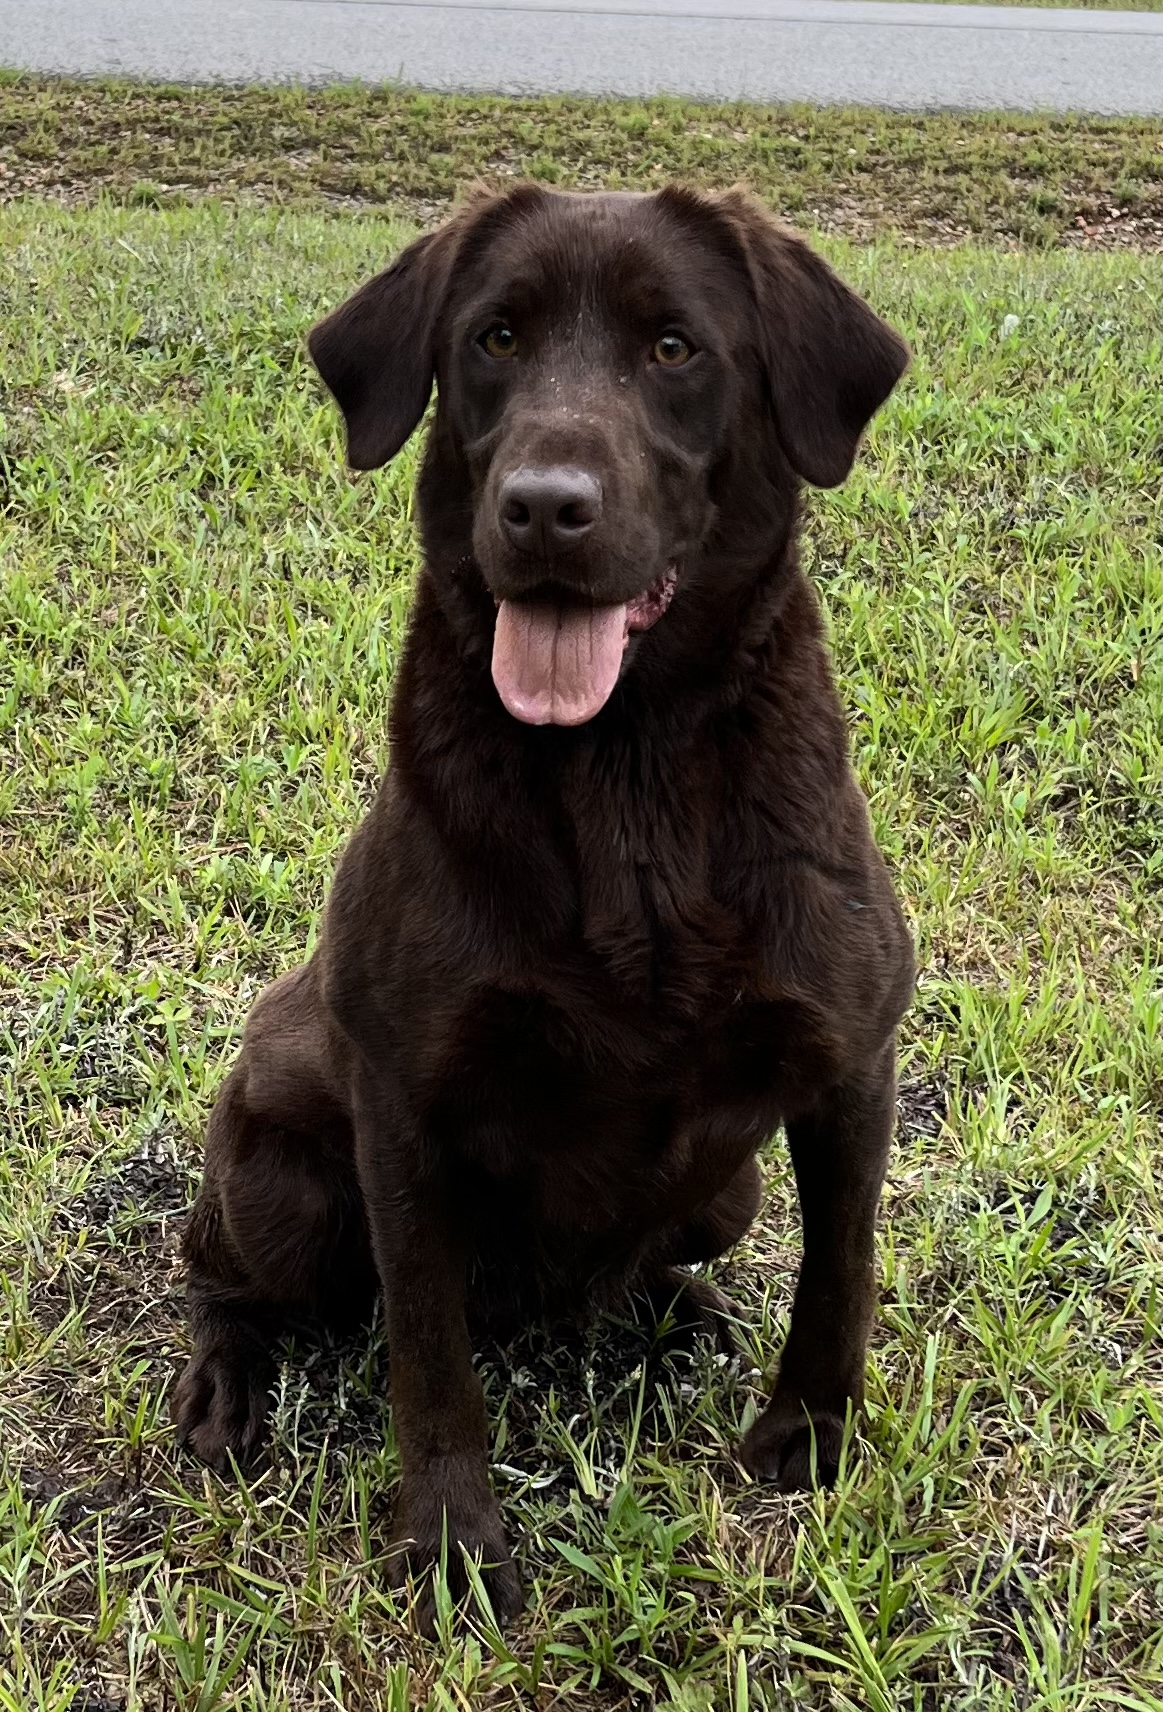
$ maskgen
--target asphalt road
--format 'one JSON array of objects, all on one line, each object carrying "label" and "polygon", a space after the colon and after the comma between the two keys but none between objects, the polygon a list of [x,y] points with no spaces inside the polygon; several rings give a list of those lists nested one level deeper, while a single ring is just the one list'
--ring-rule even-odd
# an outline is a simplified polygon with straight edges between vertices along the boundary
[{"label": "asphalt road", "polygon": [[498,5],[469,0],[127,0],[0,0],[0,65],[52,73],[113,74],[188,82],[391,80],[438,90],[644,94],[667,92],[711,99],[802,100],[825,104],[855,102],[908,110],[997,108],[1163,116],[1163,14],[840,0],[502,0]]}]

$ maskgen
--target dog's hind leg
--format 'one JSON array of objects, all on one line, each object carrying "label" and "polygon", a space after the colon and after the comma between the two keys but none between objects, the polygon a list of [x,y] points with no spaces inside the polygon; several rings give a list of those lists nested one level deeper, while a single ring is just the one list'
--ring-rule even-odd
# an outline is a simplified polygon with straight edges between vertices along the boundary
[{"label": "dog's hind leg", "polygon": [[203,1183],[183,1239],[194,1349],[177,1391],[175,1413],[179,1435],[200,1458],[218,1467],[252,1457],[262,1437],[273,1373],[271,1347],[280,1330],[293,1320],[354,1318],[374,1300],[374,1273],[352,1158],[350,1128],[345,1109],[342,1051],[330,1033],[319,1003],[309,964],[278,981],[261,996],[248,1022],[240,1058],[220,1092],[208,1125]]},{"label": "dog's hind leg", "polygon": [[678,1230],[661,1265],[648,1278],[642,1293],[656,1324],[667,1328],[667,1340],[681,1347],[696,1335],[708,1336],[727,1356],[737,1353],[737,1344],[731,1329],[732,1307],[727,1297],[707,1279],[694,1277],[684,1268],[719,1257],[742,1239],[756,1216],[762,1197],[762,1180],[756,1158],[749,1156],[726,1185]]},{"label": "dog's hind leg", "polygon": [[726,1252],[742,1239],[755,1219],[762,1201],[763,1185],[758,1163],[754,1155],[749,1155],[726,1184],[689,1219],[678,1234],[673,1260],[679,1263],[692,1264],[713,1260]]}]

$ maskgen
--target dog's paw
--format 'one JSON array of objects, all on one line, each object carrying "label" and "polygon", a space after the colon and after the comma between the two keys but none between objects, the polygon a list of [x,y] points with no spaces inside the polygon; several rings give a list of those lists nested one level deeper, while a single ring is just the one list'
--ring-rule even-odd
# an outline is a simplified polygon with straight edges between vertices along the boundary
[{"label": "dog's paw", "polygon": [[734,1310],[728,1298],[707,1280],[693,1276],[677,1268],[666,1268],[648,1287],[646,1300],[664,1349],[669,1352],[691,1350],[700,1338],[706,1338],[722,1354],[730,1358],[738,1354],[738,1345],[731,1326]]},{"label": "dog's paw", "polygon": [[466,1567],[466,1557],[473,1562],[497,1624],[502,1626],[517,1616],[524,1603],[519,1575],[509,1553],[499,1508],[488,1488],[469,1499],[464,1494],[441,1497],[436,1492],[401,1496],[389,1551],[389,1580],[395,1588],[414,1592],[413,1617],[418,1630],[432,1639],[437,1633],[439,1610],[437,1592],[442,1565],[450,1603],[461,1618],[481,1615]]},{"label": "dog's paw", "polygon": [[811,1489],[815,1486],[832,1487],[837,1477],[845,1423],[835,1412],[812,1410],[810,1420],[802,1402],[790,1400],[774,1400],[746,1433],[740,1448],[740,1460],[754,1479],[774,1482],[783,1493]]},{"label": "dog's paw", "polygon": [[270,1363],[244,1347],[223,1343],[196,1348],[178,1384],[174,1407],[174,1417],[179,1443],[219,1472],[227,1471],[232,1456],[241,1467],[252,1461],[261,1445],[270,1404],[269,1386],[272,1374]]}]

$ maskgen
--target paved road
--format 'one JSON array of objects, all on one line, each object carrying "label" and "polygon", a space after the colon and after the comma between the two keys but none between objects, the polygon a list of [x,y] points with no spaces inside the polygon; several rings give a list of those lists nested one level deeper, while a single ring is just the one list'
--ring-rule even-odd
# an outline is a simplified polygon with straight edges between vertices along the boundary
[{"label": "paved road", "polygon": [[667,91],[705,98],[867,103],[899,109],[998,108],[1163,115],[1163,14],[843,0],[421,0],[0,0],[0,64],[45,72],[130,75],[190,82],[392,80],[439,90],[645,94]]}]

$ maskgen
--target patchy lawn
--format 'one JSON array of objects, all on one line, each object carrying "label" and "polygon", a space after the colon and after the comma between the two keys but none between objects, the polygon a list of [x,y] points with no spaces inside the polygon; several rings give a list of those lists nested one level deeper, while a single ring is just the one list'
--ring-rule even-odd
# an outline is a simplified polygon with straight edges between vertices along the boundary
[{"label": "patchy lawn", "polygon": [[[402,230],[375,216],[206,203],[170,211],[9,203],[0,218],[0,595],[0,1068],[7,1121],[0,1147],[0,1706],[11,1712],[516,1707],[873,1712],[1149,1712],[1160,1680],[1157,874],[1159,870],[1158,262],[1135,255],[827,243],[828,254],[915,343],[916,361],[845,489],[810,499],[806,556],[827,604],[858,765],[918,938],[922,980],[903,1043],[901,1130],[882,1212],[883,1299],[865,1421],[836,1494],[783,1498],[749,1484],[731,1455],[785,1324],[798,1245],[792,1190],[779,1141],[768,1152],[769,1201],[751,1240],[715,1274],[736,1300],[750,1361],[723,1367],[707,1349],[667,1364],[625,1327],[587,1350],[542,1335],[484,1355],[498,1484],[531,1596],[513,1633],[434,1648],[414,1638],[381,1573],[396,1469],[381,1339],[286,1352],[270,1466],[247,1482],[216,1479],[174,1452],[166,1409],[186,1340],[174,1244],[198,1169],[201,1125],[256,990],[306,952],[335,858],[383,766],[385,708],[415,565],[410,499],[415,446],[389,471],[353,482],[338,467],[338,426],[300,352],[303,329],[401,242]],[[255,137],[221,93],[231,160]],[[141,94],[170,116],[211,97]],[[115,157],[135,148],[140,116],[124,113]],[[16,85],[3,98],[36,106],[44,92]]]},{"label": "patchy lawn", "polygon": [[48,80],[0,73],[0,201],[32,193],[78,202],[102,196],[147,206],[173,206],[212,193],[305,206],[385,206],[425,225],[442,213],[456,192],[480,177],[501,183],[525,176],[566,187],[643,188],[674,176],[721,187],[743,180],[777,210],[816,230],[860,240],[885,233],[943,246],[971,237],[1011,245],[1127,248],[1157,255],[1163,232],[1158,121],[1040,115],[898,114],[868,109],[705,105],[674,99],[642,101],[446,96],[359,85],[333,89],[185,88]]}]

